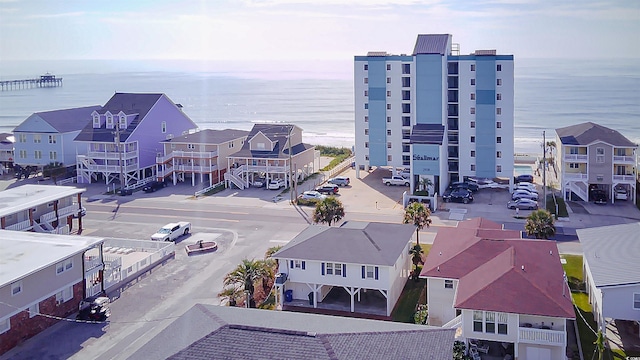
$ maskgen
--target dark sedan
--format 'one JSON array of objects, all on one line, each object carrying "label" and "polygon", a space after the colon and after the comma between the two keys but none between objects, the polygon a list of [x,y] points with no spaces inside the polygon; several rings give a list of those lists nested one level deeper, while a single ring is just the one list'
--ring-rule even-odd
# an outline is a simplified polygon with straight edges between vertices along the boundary
[{"label": "dark sedan", "polygon": [[468,182],[464,181],[466,182],[454,182],[450,184],[449,188],[454,189],[460,188],[469,190],[473,192],[475,192],[479,189],[477,184],[472,182]]},{"label": "dark sedan", "polygon": [[330,184],[326,184],[316,188],[315,191],[318,191],[319,193],[331,195],[337,194],[339,192],[339,188],[338,185]]},{"label": "dark sedan", "polygon": [[454,190],[449,193],[445,192],[442,199],[446,202],[459,202],[467,204],[473,201],[473,196],[471,191],[463,188],[459,188]]},{"label": "dark sedan", "polygon": [[153,181],[152,181],[145,185],[142,190],[147,193],[155,192],[155,191],[163,188],[167,186],[165,182]]}]

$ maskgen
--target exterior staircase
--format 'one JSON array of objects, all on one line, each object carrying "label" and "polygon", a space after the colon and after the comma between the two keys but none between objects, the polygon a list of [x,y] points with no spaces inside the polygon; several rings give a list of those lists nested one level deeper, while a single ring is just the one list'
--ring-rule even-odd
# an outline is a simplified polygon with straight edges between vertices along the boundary
[{"label": "exterior staircase", "polygon": [[567,187],[570,192],[572,192],[582,199],[583,201],[587,202],[588,200],[588,196],[587,185],[583,183],[579,182],[569,182],[568,186]]},{"label": "exterior staircase", "polygon": [[226,172],[224,175],[224,179],[231,182],[232,183],[241,190],[245,189],[246,187],[244,182],[243,179],[237,176],[232,173]]}]

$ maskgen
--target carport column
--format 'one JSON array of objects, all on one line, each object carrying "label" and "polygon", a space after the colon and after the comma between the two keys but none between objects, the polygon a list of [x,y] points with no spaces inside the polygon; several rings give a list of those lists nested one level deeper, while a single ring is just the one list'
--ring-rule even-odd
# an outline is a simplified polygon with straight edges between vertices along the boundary
[{"label": "carport column", "polygon": [[389,296],[388,291],[380,289],[379,288],[380,293],[386,298],[386,310],[387,316],[390,316],[391,314],[390,305],[390,300]]}]

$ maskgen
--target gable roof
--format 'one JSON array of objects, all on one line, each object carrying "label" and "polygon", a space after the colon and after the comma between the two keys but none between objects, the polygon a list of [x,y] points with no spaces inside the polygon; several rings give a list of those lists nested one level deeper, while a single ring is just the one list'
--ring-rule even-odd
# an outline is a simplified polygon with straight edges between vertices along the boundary
[{"label": "gable roof", "polygon": [[[459,280],[454,306],[456,308],[571,318],[575,317],[568,287],[565,282],[556,244],[551,241],[522,239],[519,231],[497,229],[495,223],[481,219],[474,219],[460,223],[459,228],[447,228],[439,229],[420,276],[424,278],[430,277]],[[486,228],[473,228],[474,224]],[[500,294],[498,299],[495,294]]]},{"label": "gable roof", "polygon": [[588,265],[593,281],[597,287],[601,287],[632,284],[640,284],[640,269],[638,255],[640,251],[640,222],[626,224],[580,229],[576,231],[583,248],[584,260]]},{"label": "gable roof", "polygon": [[7,146],[11,149],[13,149],[13,145],[15,141],[14,135],[11,133],[0,133],[0,145],[4,145],[2,147],[3,149],[6,145]]},{"label": "gable roof", "polygon": [[[287,139],[290,133],[297,126],[290,124],[255,124],[247,136],[247,140],[241,150],[228,156],[232,158],[277,158],[284,159],[289,157],[289,149],[287,145]],[[253,137],[260,133],[276,144],[272,150],[251,150],[250,143]],[[300,143],[298,144],[291,144],[291,152],[293,156],[315,147],[312,145]]]},{"label": "gable roof", "polygon": [[[120,141],[125,142],[151,109],[165,94],[135,93],[115,93],[106,104],[97,111],[101,115],[108,111],[115,116],[122,111],[127,115],[136,115],[134,119],[127,128],[120,130]],[[89,122],[75,139],[77,141],[85,141],[114,142],[114,129],[106,128],[106,125],[99,128],[93,128],[93,123]]]},{"label": "gable roof", "polygon": [[421,359],[447,359],[452,357],[455,330],[437,328],[421,325],[281,311],[275,311],[197,304],[144,345],[128,359],[153,359],[157,358],[184,359],[362,359],[384,358]]},{"label": "gable roof", "polygon": [[332,227],[324,225],[310,225],[281,249],[273,255],[274,258],[340,262],[340,263],[363,264],[386,266],[393,266],[404,251],[415,232],[415,226],[406,224],[398,224],[351,221],[340,227]]},{"label": "gable roof", "polygon": [[629,140],[617,131],[591,122],[587,122],[579,124],[573,125],[555,130],[563,145],[588,145],[597,141],[601,141],[614,146],[629,147],[634,147],[638,146]]},{"label": "gable roof", "polygon": [[240,138],[245,137],[250,133],[248,131],[232,129],[217,130],[209,129],[204,129],[197,132],[178,136],[171,139],[164,140],[163,142],[178,143],[210,144],[220,144]]},{"label": "gable roof", "polygon": [[85,126],[91,122],[91,112],[101,109],[99,105],[95,105],[93,106],[65,109],[33,113],[13,130],[14,132],[29,131],[33,131],[28,126],[30,122],[37,121],[43,121],[49,125],[59,133],[65,133],[82,130]]},{"label": "gable roof", "polygon": [[447,55],[447,46],[450,39],[452,35],[446,34],[419,34],[416,41],[414,48],[413,55],[424,54],[434,54]]}]

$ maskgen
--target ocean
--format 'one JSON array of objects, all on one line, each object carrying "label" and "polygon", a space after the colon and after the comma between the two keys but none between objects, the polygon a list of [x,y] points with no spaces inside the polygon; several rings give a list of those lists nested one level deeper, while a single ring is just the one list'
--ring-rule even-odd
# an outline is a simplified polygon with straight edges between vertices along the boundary
[{"label": "ocean", "polygon": [[[34,112],[92,105],[102,105],[116,92],[147,92],[164,93],[175,102],[183,105],[185,113],[201,128],[221,129],[230,128],[249,130],[255,122],[294,123],[302,128],[305,143],[351,147],[354,143],[353,59],[331,61],[263,62],[187,61],[130,61],[84,60],[62,61],[0,61],[0,80],[32,78],[49,72],[63,78],[63,87],[0,91],[0,132],[9,132]],[[578,59],[515,59],[515,153],[541,153],[542,132],[546,131],[548,141],[555,137],[554,129],[582,122],[591,121],[617,130],[636,143],[640,143],[640,62],[635,59],[593,60]]]}]

